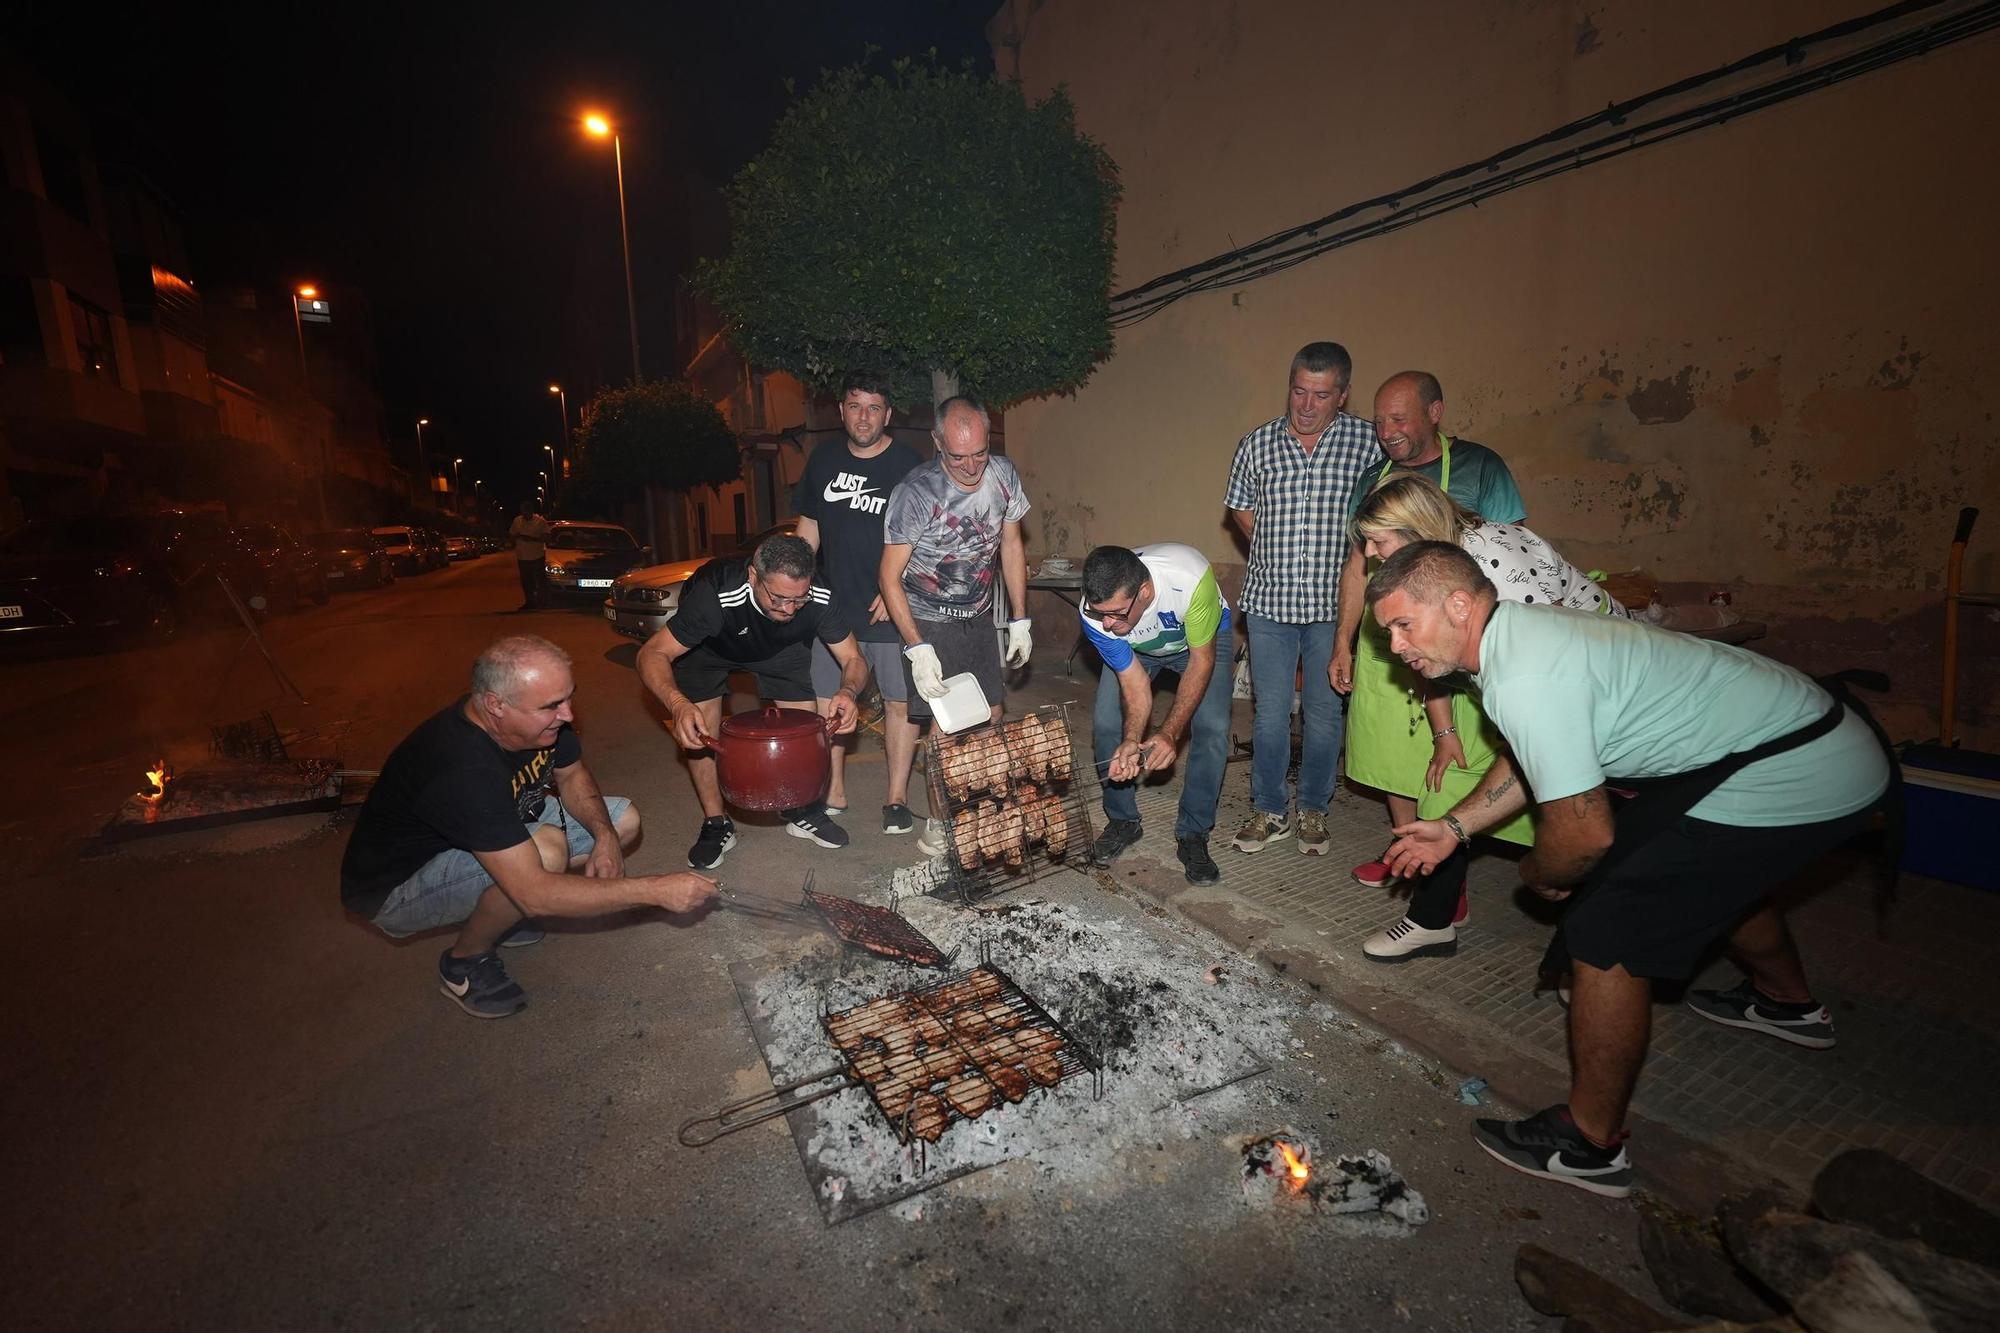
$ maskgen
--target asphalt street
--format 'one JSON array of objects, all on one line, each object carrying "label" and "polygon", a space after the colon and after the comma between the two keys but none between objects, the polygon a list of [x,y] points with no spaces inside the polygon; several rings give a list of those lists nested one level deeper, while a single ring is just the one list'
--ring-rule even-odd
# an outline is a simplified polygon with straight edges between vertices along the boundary
[{"label": "asphalt street", "polygon": [[[0,709],[18,787],[0,834],[9,866],[4,1095],[17,1165],[3,1211],[10,1325],[37,1328],[669,1327],[674,1328],[1546,1328],[1513,1288],[1513,1250],[1527,1240],[1579,1259],[1651,1300],[1628,1207],[1502,1171],[1474,1147],[1457,1094],[1382,1037],[1275,975],[1262,982],[1297,1015],[1296,1053],[1242,1088],[1208,1131],[1151,1145],[1088,1186],[1021,1160],[937,1188],[922,1203],[828,1227],[813,1203],[793,1140],[775,1125],[688,1150],[673,1135],[688,1116],[769,1085],[727,968],[770,947],[768,932],[727,916],[576,921],[506,959],[532,1004],[507,1021],[473,1022],[436,993],[437,937],[392,943],[340,909],[336,871],[350,825],[320,816],[176,835],[106,852],[90,838],[156,754],[197,766],[212,725],[270,710],[299,753],[374,769],[408,728],[454,698],[479,647],[503,632],[547,634],[574,654],[584,754],[606,790],[638,800],[648,832],[631,866],[641,872],[680,867],[699,818],[681,766],[632,672],[633,652],[589,606],[519,614],[511,561],[500,555],[272,621],[266,641],[311,703],[290,700],[240,633],[214,632],[159,651],[0,659]],[[1238,1207],[1241,1136],[1307,1122],[1344,1151],[1381,1147],[1431,1204],[1431,1223],[1404,1239],[1353,1237],[1287,1214]],[[795,888],[807,867],[858,892],[916,853],[857,819],[854,846],[835,854],[748,822],[725,871],[738,889]],[[1182,930],[1104,882],[1065,874],[1049,895],[1108,895],[1145,930]],[[880,804],[879,749],[849,768],[858,811]],[[1215,939],[1213,957],[1250,975],[1259,965]]]}]

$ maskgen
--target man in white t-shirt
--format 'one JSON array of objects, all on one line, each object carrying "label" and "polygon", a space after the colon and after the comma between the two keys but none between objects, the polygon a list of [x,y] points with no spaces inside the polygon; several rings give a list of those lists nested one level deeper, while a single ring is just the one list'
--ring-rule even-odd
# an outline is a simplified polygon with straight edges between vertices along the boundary
[{"label": "man in white t-shirt", "polygon": [[[1398,656],[1427,679],[1469,672],[1485,710],[1512,750],[1444,817],[1401,825],[1387,859],[1398,874],[1424,873],[1472,836],[1534,804],[1536,844],[1521,864],[1522,879],[1546,898],[1569,901],[1561,927],[1575,971],[1569,1021],[1573,1073],[1569,1102],[1520,1121],[1480,1120],[1474,1138],[1489,1154],[1514,1169],[1618,1198],[1631,1191],[1623,1122],[1649,1038],[1651,981],[1691,979],[1710,945],[1724,936],[1746,979],[1731,990],[1690,992],[1688,1006],[1705,1019],[1817,1050],[1834,1045],[1832,1019],[1809,988],[1799,954],[1769,893],[1822,854],[1863,829],[1889,782],[1888,756],[1863,719],[1801,673],[1748,652],[1618,618],[1501,601],[1473,558],[1455,544],[1424,542],[1397,551],[1369,580],[1366,600]],[[1614,803],[1611,787],[1637,793]]]},{"label": "man in white t-shirt", "polygon": [[[1083,630],[1103,661],[1093,718],[1095,754],[1103,771],[1102,802],[1107,822],[1092,851],[1100,865],[1118,857],[1143,835],[1134,786],[1143,775],[1171,766],[1184,736],[1191,740],[1175,831],[1177,854],[1192,885],[1217,883],[1221,875],[1208,850],[1226,761],[1232,690],[1228,672],[1217,670],[1217,644],[1229,642],[1230,608],[1221,595],[1208,559],[1181,543],[1159,543],[1134,549],[1103,545],[1091,551],[1084,565],[1080,608]],[[1167,718],[1148,736],[1155,678],[1164,671],[1178,677]]]},{"label": "man in white t-shirt", "polygon": [[537,609],[543,601],[543,584],[545,569],[545,541],[550,531],[550,524],[538,512],[535,502],[531,500],[522,502],[519,514],[510,524],[509,535],[514,542],[518,573],[524,598],[520,611]]}]

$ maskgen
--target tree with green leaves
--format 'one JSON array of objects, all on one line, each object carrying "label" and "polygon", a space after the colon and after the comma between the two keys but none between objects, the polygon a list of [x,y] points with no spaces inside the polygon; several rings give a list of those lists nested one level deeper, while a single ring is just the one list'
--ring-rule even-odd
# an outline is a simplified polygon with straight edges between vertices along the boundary
[{"label": "tree with green leaves", "polygon": [[569,509],[609,508],[649,485],[682,492],[703,485],[723,485],[741,477],[742,452],[722,412],[693,385],[680,379],[655,379],[600,392],[586,407],[575,437],[577,475],[569,484]]},{"label": "tree with green leaves", "polygon": [[940,400],[963,389],[997,405],[1078,388],[1113,349],[1108,305],[1115,245],[1116,167],[1102,148],[1078,130],[1072,105],[1062,90],[1030,105],[1017,84],[920,61],[896,61],[885,76],[857,66],[830,73],[788,109],[767,149],[741,171],[728,191],[733,240],[727,258],[702,264],[697,282],[728,322],[731,339],[753,364],[788,371],[824,392],[852,368],[868,366],[891,377],[898,401]]}]

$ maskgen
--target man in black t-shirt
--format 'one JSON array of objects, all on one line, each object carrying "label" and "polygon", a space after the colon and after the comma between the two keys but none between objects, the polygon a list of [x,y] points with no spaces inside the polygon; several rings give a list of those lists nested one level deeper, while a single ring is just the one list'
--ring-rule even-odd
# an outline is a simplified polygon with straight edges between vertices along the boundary
[{"label": "man in black t-shirt", "polygon": [[[923,460],[915,449],[889,435],[890,409],[885,378],[866,371],[847,375],[839,404],[845,432],[843,441],[830,440],[814,448],[792,498],[799,517],[798,536],[818,550],[820,571],[846,611],[859,649],[883,697],[885,712],[884,738],[888,772],[882,831],[891,834],[908,833],[915,823],[906,800],[919,728],[910,720],[899,633],[882,604],[879,585],[884,510],[890,491]],[[818,645],[812,651],[812,682],[820,712],[830,715],[841,672],[828,650]],[[828,815],[840,814],[846,807],[845,769],[846,745],[834,745],[826,807]]]},{"label": "man in black t-shirt", "polygon": [[458,937],[439,961],[440,989],[473,1016],[498,1019],[518,1011],[527,1001],[498,960],[496,946],[534,943],[542,937],[528,918],[595,916],[645,906],[688,912],[714,895],[714,881],[688,872],[627,878],[623,855],[639,835],[638,811],[624,798],[603,796],[581,758],[581,746],[571,726],[574,685],[568,655],[544,638],[517,635],[493,642],[475,663],[470,693],[421,724],[390,754],[363,807],[342,860],[341,893],[345,905],[394,938],[459,923]]},{"label": "man in black t-shirt", "polygon": [[[857,697],[866,680],[866,668],[832,591],[813,582],[815,558],[812,548],[795,535],[766,538],[748,558],[718,558],[698,568],[684,587],[674,616],[642,647],[636,661],[641,679],[671,715],[671,732],[684,750],[705,818],[688,863],[699,869],[712,869],[735,843],[734,825],[726,814],[709,741],[719,732],[729,675],[740,669],[754,674],[759,696],[785,708],[813,712],[809,645],[815,639],[827,646],[842,673],[829,705],[828,726],[836,735],[853,731],[858,718]],[[847,845],[847,835],[819,803],[782,812],[789,833],[831,849]]]}]

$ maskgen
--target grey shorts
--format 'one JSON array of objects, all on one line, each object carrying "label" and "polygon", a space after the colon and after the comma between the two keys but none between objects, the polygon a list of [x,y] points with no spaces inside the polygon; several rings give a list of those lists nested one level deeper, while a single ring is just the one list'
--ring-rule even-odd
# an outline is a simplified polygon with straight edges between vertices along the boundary
[{"label": "grey shorts", "polygon": [[[907,684],[902,667],[901,644],[897,641],[857,641],[857,646],[885,700],[901,702],[908,697]],[[812,646],[811,674],[814,694],[818,699],[830,699],[840,685],[840,669],[826,644],[815,640]]]},{"label": "grey shorts", "polygon": [[[1005,699],[998,629],[990,613],[967,619],[944,621],[916,620],[922,641],[936,650],[945,678],[968,671],[974,675],[989,705],[999,705]],[[914,719],[929,719],[932,715],[930,706],[915,689],[906,657],[903,666],[910,716]]]},{"label": "grey shorts", "polygon": [[[438,854],[390,892],[371,922],[386,934],[399,938],[459,923],[469,918],[483,893],[495,883],[472,853],[454,848]],[[531,835],[538,826],[565,824],[570,858],[586,855],[594,845],[594,838],[580,822],[563,814],[559,801],[551,793],[538,820],[523,826]],[[628,798],[607,796],[603,799],[613,824],[631,804]]]}]

